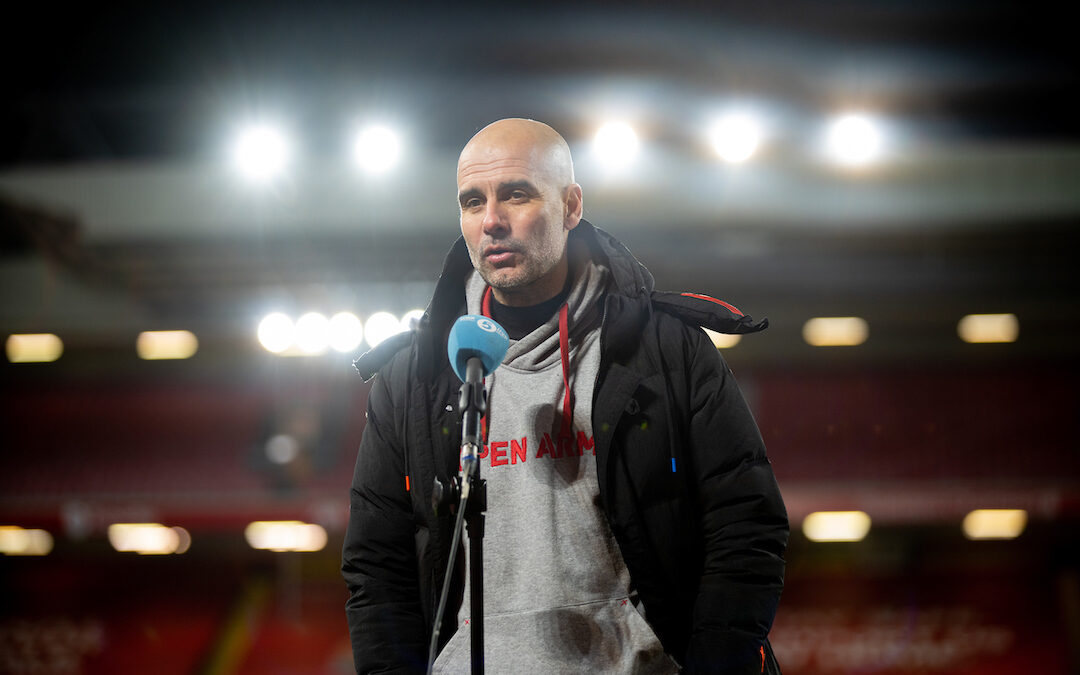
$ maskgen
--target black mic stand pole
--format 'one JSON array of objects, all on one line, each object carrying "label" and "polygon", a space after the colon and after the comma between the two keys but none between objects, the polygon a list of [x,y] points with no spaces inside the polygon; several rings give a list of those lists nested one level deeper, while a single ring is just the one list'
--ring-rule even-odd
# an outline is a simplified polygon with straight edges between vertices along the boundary
[{"label": "black mic stand pole", "polygon": [[467,504],[465,516],[470,546],[469,566],[470,570],[471,654],[471,672],[475,675],[484,675],[484,637],[483,568],[483,541],[485,525],[485,514],[487,502],[486,493],[486,481],[480,478],[478,465],[469,481],[473,483],[471,490],[472,494]]},{"label": "black mic stand pole", "polygon": [[466,524],[469,538],[471,668],[472,675],[484,675],[484,664],[483,541],[485,525],[485,513],[487,505],[486,481],[480,478],[479,451],[482,442],[479,418],[486,412],[486,393],[484,389],[482,366],[479,359],[473,358],[466,363],[466,381],[461,387],[459,406],[463,410],[465,427],[463,432],[462,463],[465,474],[461,488],[463,495],[467,497],[465,512]]}]

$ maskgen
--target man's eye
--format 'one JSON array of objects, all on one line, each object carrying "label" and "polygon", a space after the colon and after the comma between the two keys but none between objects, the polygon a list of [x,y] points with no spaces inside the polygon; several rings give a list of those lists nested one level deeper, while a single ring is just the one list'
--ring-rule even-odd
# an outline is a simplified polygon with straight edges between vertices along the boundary
[{"label": "man's eye", "polygon": [[476,208],[481,206],[481,200],[477,198],[470,198],[464,202],[463,207],[469,209]]},{"label": "man's eye", "polygon": [[522,190],[514,190],[510,195],[510,199],[519,201],[522,200],[527,199],[528,195]]}]

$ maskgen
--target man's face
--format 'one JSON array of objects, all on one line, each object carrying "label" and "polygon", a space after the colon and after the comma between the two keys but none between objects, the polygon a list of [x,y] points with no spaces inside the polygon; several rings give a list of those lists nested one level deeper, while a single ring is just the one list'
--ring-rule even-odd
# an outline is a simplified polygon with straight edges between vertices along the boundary
[{"label": "man's face", "polygon": [[564,254],[568,229],[564,227],[567,211],[566,196],[568,188],[557,185],[544,169],[542,161],[528,148],[487,148],[463,157],[458,170],[459,203],[461,211],[461,228],[474,267],[486,282],[495,289],[497,299],[505,303],[508,297],[517,301],[508,304],[534,304],[553,297],[561,290],[566,271]]}]

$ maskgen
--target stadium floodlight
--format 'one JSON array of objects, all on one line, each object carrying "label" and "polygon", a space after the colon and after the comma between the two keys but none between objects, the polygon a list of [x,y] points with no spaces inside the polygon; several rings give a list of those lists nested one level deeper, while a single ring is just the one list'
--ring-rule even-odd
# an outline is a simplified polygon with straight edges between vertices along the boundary
[{"label": "stadium floodlight", "polygon": [[958,334],[963,341],[969,343],[1009,343],[1014,342],[1018,339],[1019,329],[1019,321],[1015,314],[1009,313],[999,314],[970,314],[963,317],[958,323],[957,330]]},{"label": "stadium floodlight", "polygon": [[731,163],[741,163],[753,156],[760,146],[762,138],[762,130],[757,121],[747,115],[737,114],[731,114],[720,119],[711,126],[708,132],[708,137],[713,150],[725,161]]},{"label": "stadium floodlight", "polygon": [[336,314],[330,319],[329,326],[330,335],[329,344],[336,351],[342,353],[349,353],[355,351],[360,345],[363,340],[363,325],[360,319],[353,313],[344,311]]},{"label": "stadium floodlight", "polygon": [[298,349],[305,354],[314,355],[325,353],[329,345],[330,339],[330,322],[325,316],[317,312],[307,312],[297,320],[295,327],[295,343]]},{"label": "stadium floodlight", "polygon": [[593,151],[597,158],[605,165],[617,168],[626,164],[632,160],[639,150],[639,140],[637,134],[631,126],[624,122],[608,122],[600,127],[593,140]]},{"label": "stadium floodlight", "polygon": [[373,125],[360,130],[355,136],[352,147],[353,160],[365,171],[372,174],[383,173],[392,168],[398,163],[401,153],[401,143],[398,135],[390,128],[379,125]]},{"label": "stadium floodlight", "polygon": [[860,541],[865,538],[871,528],[871,518],[863,511],[822,511],[810,513],[804,520],[802,526],[803,533],[809,540],[817,542],[853,542]]},{"label": "stadium floodlight", "polygon": [[969,512],[964,518],[962,526],[965,537],[972,540],[1013,539],[1019,536],[1027,526],[1028,514],[1024,509],[979,509]]},{"label": "stadium floodlight", "polygon": [[8,360],[12,363],[39,363],[56,361],[63,352],[63,342],[57,335],[49,333],[41,333],[39,334],[15,334],[9,335],[6,341],[6,353]]},{"label": "stadium floodlight", "polygon": [[273,353],[282,353],[293,345],[296,329],[291,318],[279,311],[266,315],[259,324],[257,333],[260,344],[267,350]]},{"label": "stadium floodlight", "polygon": [[402,328],[400,320],[394,315],[388,312],[376,312],[369,317],[364,327],[364,333],[367,344],[373,348],[388,338],[400,332]]},{"label": "stadium floodlight", "polygon": [[319,525],[306,523],[299,521],[254,521],[247,526],[244,533],[245,539],[252,548],[277,552],[312,552],[322,550],[328,541],[325,529]]},{"label": "stadium floodlight", "polygon": [[837,162],[845,166],[854,167],[866,166],[879,156],[883,147],[883,135],[879,124],[868,115],[852,113],[837,117],[829,126],[826,138],[826,146],[829,153]]},{"label": "stadium floodlight", "polygon": [[401,329],[404,331],[408,331],[415,330],[423,316],[425,312],[423,309],[413,309],[406,312],[401,319]]},{"label": "stadium floodlight", "polygon": [[107,535],[112,547],[119,552],[134,552],[141,555],[165,555],[184,552],[190,544],[190,535],[182,528],[175,528],[156,523],[115,523],[108,526]]},{"label": "stadium floodlight", "polygon": [[860,317],[817,317],[809,320],[803,326],[802,334],[805,341],[812,346],[822,347],[827,346],[858,346],[868,339],[869,329],[867,321]]},{"label": "stadium floodlight", "polygon": [[280,176],[287,166],[291,155],[290,145],[284,132],[277,127],[267,124],[258,124],[246,128],[240,132],[233,147],[233,162],[244,177],[256,183],[263,183]]},{"label": "stadium floodlight", "polygon": [[0,526],[0,555],[15,556],[41,556],[49,554],[53,550],[54,541],[52,536],[48,531],[40,529],[25,529],[19,526]]},{"label": "stadium floodlight", "polygon": [[192,332],[185,330],[171,330],[169,331],[144,331],[139,334],[136,341],[136,350],[139,358],[146,360],[170,360],[187,359],[194,355],[198,348],[198,339]]}]

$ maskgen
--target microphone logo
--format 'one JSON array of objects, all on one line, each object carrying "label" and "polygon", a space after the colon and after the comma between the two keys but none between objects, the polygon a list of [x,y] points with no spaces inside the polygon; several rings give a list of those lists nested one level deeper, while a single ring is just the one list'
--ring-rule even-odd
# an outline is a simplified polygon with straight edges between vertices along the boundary
[{"label": "microphone logo", "polygon": [[478,363],[481,367],[480,377],[493,371],[499,364],[505,355],[509,345],[509,338],[505,331],[497,322],[479,315],[464,315],[457,320],[450,331],[447,342],[447,351],[450,363],[460,379],[465,383],[468,362],[474,358],[479,359]]}]

